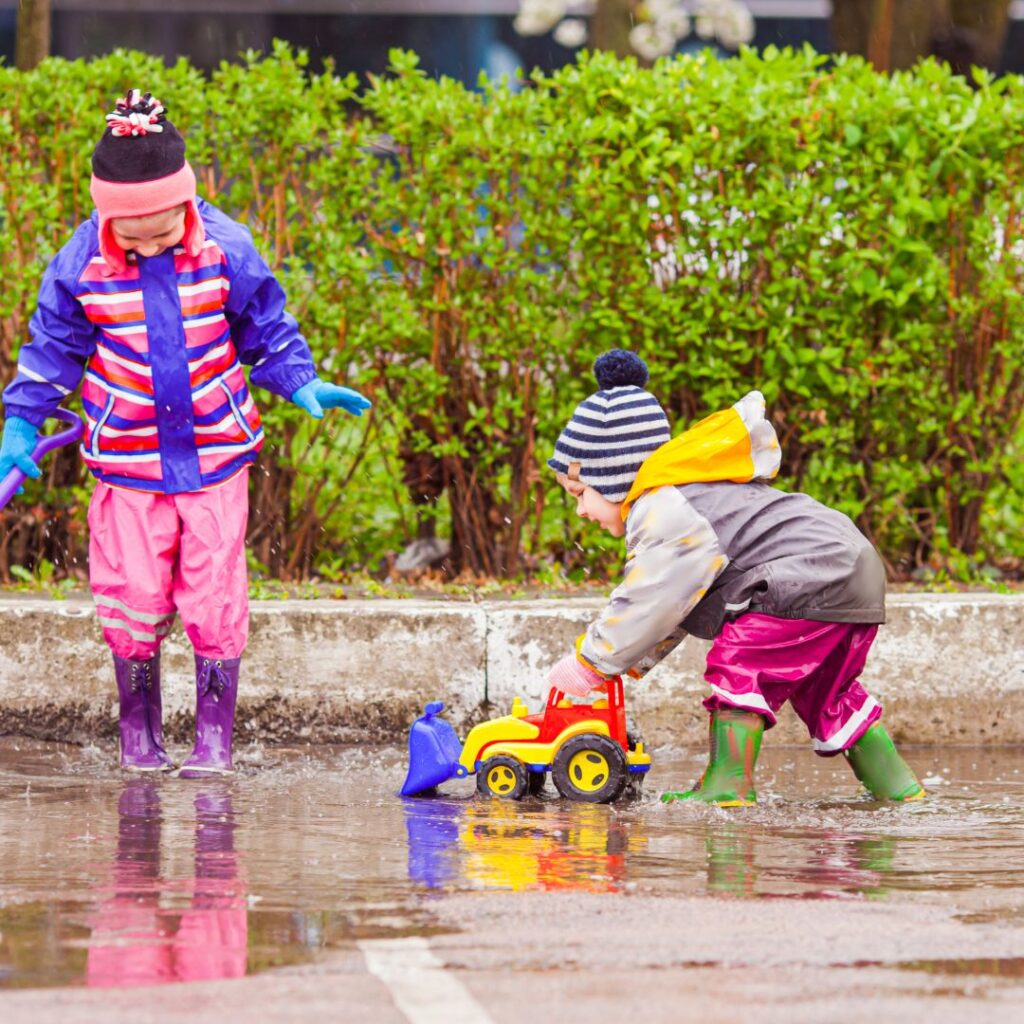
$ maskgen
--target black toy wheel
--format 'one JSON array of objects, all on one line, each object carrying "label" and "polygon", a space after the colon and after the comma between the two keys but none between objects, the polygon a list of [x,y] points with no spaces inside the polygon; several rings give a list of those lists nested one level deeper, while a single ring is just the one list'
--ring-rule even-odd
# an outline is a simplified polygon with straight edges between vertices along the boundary
[{"label": "black toy wheel", "polygon": [[559,750],[552,765],[551,775],[558,792],[565,798],[583,802],[606,803],[616,800],[622,793],[628,781],[628,774],[625,756],[620,745],[607,737],[594,734],[584,734],[568,740]]},{"label": "black toy wheel", "polygon": [[517,800],[522,798],[527,791],[529,786],[528,771],[522,763],[513,757],[499,755],[485,760],[477,772],[477,792],[483,796]]}]

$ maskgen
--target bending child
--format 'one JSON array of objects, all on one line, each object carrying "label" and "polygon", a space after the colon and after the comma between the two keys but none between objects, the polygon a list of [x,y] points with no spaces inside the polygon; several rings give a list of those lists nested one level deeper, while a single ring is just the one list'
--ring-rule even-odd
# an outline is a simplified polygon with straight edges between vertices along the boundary
[{"label": "bending child", "polygon": [[714,414],[674,439],[658,399],[644,390],[648,367],[633,353],[613,349],[594,363],[599,391],[579,404],[548,461],[562,487],[577,501],[577,513],[627,541],[626,577],[571,653],[553,666],[548,681],[563,692],[581,698],[616,674],[641,678],[689,634],[712,640],[705,676],[712,693],[703,703],[710,713],[710,754],[707,769],[691,790],[663,794],[663,801],[696,800],[727,806],[756,803],[753,773],[764,729],[774,726],[779,708],[788,700],[807,727],[818,755],[845,754],[857,778],[878,800],[919,800],[925,792],[879,721],[883,709],[857,680],[884,615],[885,573],[878,554],[849,518],[801,493],[789,493],[763,482],[776,477],[782,456],[760,392],[752,391],[729,409]]},{"label": "bending child", "polygon": [[80,384],[87,426],[80,452],[97,481],[88,512],[90,582],[105,640],[112,651],[120,705],[120,764],[129,771],[173,770],[162,736],[159,649],[177,611],[194,649],[197,694],[195,746],[178,773],[186,777],[231,773],[233,727],[240,663],[248,634],[247,570],[244,544],[248,510],[248,471],[265,439],[241,364],[251,365],[250,381],[297,404],[318,419],[329,406],[358,415],[371,404],[361,394],[318,379],[307,342],[285,307],[285,292],[257,252],[248,230],[196,196],[195,174],[185,158],[185,142],[151,94],[133,90],[119,103],[92,155],[91,193],[97,209],[56,255],[45,273],[30,328],[32,340],[20,350],[17,375],[3,393],[6,417],[0,452],[0,480],[15,464],[30,477],[40,476],[31,456],[39,427]]}]

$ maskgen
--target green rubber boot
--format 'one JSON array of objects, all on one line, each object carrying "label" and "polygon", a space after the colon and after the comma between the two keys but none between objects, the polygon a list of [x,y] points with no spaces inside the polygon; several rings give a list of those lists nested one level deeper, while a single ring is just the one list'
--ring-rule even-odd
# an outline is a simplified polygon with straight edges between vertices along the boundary
[{"label": "green rubber boot", "polygon": [[855,744],[844,752],[856,777],[876,799],[905,802],[919,800],[925,796],[925,791],[912,770],[899,754],[885,728],[879,723],[874,723]]},{"label": "green rubber boot", "polygon": [[725,807],[754,805],[757,799],[753,781],[753,772],[759,752],[766,721],[761,714],[730,709],[711,711],[710,722],[710,753],[708,765],[700,779],[692,789],[685,792],[665,792],[660,799],[666,803],[682,800],[697,800]]}]

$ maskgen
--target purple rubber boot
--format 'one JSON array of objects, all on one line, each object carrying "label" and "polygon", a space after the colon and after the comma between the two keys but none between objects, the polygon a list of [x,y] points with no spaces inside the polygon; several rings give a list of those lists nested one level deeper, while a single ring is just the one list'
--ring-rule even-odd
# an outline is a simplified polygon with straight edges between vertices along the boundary
[{"label": "purple rubber boot", "polygon": [[196,738],[194,748],[177,773],[180,778],[200,778],[212,775],[233,775],[232,738],[240,664],[241,659],[215,659],[196,655],[197,696],[196,719]]},{"label": "purple rubber boot", "polygon": [[175,765],[164,749],[162,731],[162,708],[160,692],[159,653],[149,660],[131,660],[114,656],[115,672],[119,697],[120,764],[122,769],[135,772],[166,771],[173,770]]}]

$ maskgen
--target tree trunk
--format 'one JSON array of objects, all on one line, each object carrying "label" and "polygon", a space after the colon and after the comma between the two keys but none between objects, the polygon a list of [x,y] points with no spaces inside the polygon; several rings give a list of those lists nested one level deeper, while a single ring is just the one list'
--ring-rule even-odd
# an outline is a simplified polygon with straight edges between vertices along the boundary
[{"label": "tree trunk", "polygon": [[953,25],[969,36],[974,45],[976,57],[973,63],[996,70],[1000,62],[1006,38],[1009,20],[1010,0],[950,0]]},{"label": "tree trunk", "polygon": [[865,55],[879,71],[888,71],[909,68],[920,59],[932,54],[949,63],[955,72],[964,74],[975,64],[995,69],[999,65],[1008,25],[1010,0],[833,0],[831,28],[837,51]]},{"label": "tree trunk", "polygon": [[867,57],[879,71],[891,70],[893,61],[892,40],[896,10],[894,0],[877,0],[872,5],[872,13],[867,35]]},{"label": "tree trunk", "polygon": [[949,21],[949,0],[833,0],[831,26],[836,49],[842,52],[865,55],[881,72],[911,67],[917,60],[931,52],[932,41]]},{"label": "tree trunk", "polygon": [[590,45],[592,49],[610,51],[621,57],[633,53],[629,40],[629,34],[633,26],[632,10],[634,5],[632,0],[597,0],[596,8],[590,24]]},{"label": "tree trunk", "polygon": [[51,42],[51,0],[19,0],[16,28],[15,61],[17,70],[31,70],[49,55]]}]

